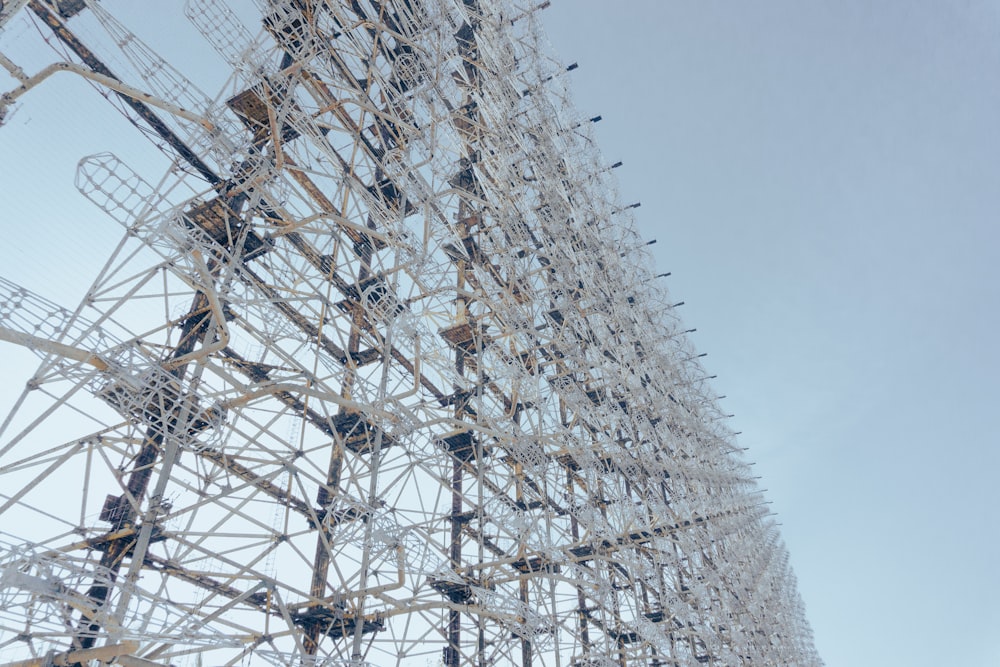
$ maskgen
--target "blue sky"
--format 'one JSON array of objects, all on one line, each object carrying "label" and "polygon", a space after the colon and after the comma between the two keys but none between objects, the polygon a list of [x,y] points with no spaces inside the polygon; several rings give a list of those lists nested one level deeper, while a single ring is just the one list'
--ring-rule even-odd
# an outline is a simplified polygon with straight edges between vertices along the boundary
[{"label": "blue sky", "polygon": [[[725,408],[756,466],[781,521],[821,654],[830,667],[1000,665],[999,559],[996,411],[1000,357],[994,342],[1000,325],[1000,234],[996,218],[1000,203],[1000,5],[984,0],[698,2],[558,0],[542,14],[561,59],[581,64],[571,75],[581,116],[603,115],[596,131],[607,159],[626,163],[618,172],[625,202],[642,201],[636,215],[645,238],[655,238],[658,262],[693,334]],[[70,306],[85,287],[75,266],[106,256],[119,231],[79,199],[72,187],[75,162],[84,155],[111,149],[128,162],[150,160],[149,149],[92,89],[67,77],[33,90],[0,133],[0,193],[5,207],[1,273]],[[200,53],[162,31],[144,30],[135,4],[122,18],[187,73],[196,73]]]},{"label": "blue sky", "polygon": [[576,101],[583,116],[603,115],[596,131],[608,159],[625,161],[619,175],[624,199],[643,202],[636,215],[645,237],[658,239],[654,251],[693,334],[727,412],[756,465],[781,523],[821,654],[829,666],[1000,665],[999,561],[996,409],[1000,360],[995,341],[1000,322],[1000,226],[1000,38],[1000,6],[986,1],[688,2],[562,0],[546,10],[545,21],[556,52],[581,67],[572,73]]}]

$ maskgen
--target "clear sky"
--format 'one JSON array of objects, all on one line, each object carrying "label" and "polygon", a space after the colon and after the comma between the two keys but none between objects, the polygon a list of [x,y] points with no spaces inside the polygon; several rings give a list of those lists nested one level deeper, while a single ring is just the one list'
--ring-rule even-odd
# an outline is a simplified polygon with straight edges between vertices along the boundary
[{"label": "clear sky", "polygon": [[[556,0],[542,13],[554,46],[565,62],[580,62],[572,77],[581,117],[603,115],[597,134],[608,161],[625,161],[618,173],[625,202],[642,201],[637,217],[645,237],[659,239],[653,248],[674,296],[715,381],[778,513],[821,654],[830,667],[1000,666],[1000,560],[997,414],[1000,312],[1000,225],[1000,5],[991,0],[770,0],[761,2]],[[0,196],[5,243],[0,248],[0,273],[71,307],[93,277],[75,268],[106,257],[119,229],[81,201],[72,186],[75,163],[83,155],[111,149],[133,165],[157,157],[91,88],[65,77],[32,91],[0,133]],[[197,36],[143,25],[139,3],[105,3],[187,74],[198,75]],[[38,34],[4,35],[20,44],[38,40]],[[7,345],[2,363],[8,371],[15,355]]]},{"label": "clear sky", "polygon": [[997,435],[1000,307],[1000,4],[990,1],[872,0],[731,2],[556,0],[544,14],[551,41],[564,60],[581,64],[571,75],[581,116],[603,115],[596,130],[606,157],[626,163],[618,172],[625,200],[643,202],[636,214],[645,237],[659,239],[653,248],[687,323],[710,371],[743,446],[748,446],[781,522],[821,655],[830,667],[1000,665],[1000,521],[1000,439]]}]

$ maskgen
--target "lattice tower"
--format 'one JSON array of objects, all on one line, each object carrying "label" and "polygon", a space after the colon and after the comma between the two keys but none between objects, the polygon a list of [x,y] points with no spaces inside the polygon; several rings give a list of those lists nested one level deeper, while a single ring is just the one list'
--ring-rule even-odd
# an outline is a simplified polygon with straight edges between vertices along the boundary
[{"label": "lattice tower", "polygon": [[590,124],[568,101],[566,67],[549,54],[539,26],[539,5],[517,0],[260,0],[251,19],[220,0],[190,0],[183,11],[230,72],[220,95],[207,95],[136,37],[105,7],[89,0],[8,1],[0,13],[3,24],[34,23],[67,59],[28,74],[7,50],[0,61],[18,84],[0,99],[5,112],[59,71],[86,78],[171,158],[168,170],[149,174],[106,152],[80,160],[76,188],[121,227],[122,236],[79,304],[63,307],[8,280],[0,281],[0,339],[36,351],[40,363],[0,427],[0,661],[9,665],[572,665],[820,665],[779,533],[634,225],[632,207],[620,204],[609,165],[594,147]]}]

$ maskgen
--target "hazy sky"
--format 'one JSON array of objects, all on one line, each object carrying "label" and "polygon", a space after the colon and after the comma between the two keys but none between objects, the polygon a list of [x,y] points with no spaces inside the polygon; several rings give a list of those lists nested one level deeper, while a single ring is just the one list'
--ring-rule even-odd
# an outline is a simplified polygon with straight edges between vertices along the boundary
[{"label": "hazy sky", "polygon": [[[693,336],[727,411],[757,467],[781,522],[821,655],[831,667],[1000,666],[1000,561],[997,411],[1000,356],[994,343],[1000,324],[1000,230],[1000,4],[986,0],[668,1],[557,0],[542,14],[562,60],[581,64],[571,75],[582,118],[602,114],[597,132],[607,159],[626,163],[618,172],[625,202],[642,201],[636,213],[645,237],[659,239],[654,249]],[[71,187],[77,158],[110,149],[129,162],[149,159],[148,143],[137,158],[136,133],[90,88],[66,77],[34,90],[0,133],[0,195],[5,242],[0,250],[0,273],[72,307],[86,286],[74,267],[107,256],[119,230],[79,199]],[[130,7],[126,22],[186,72],[196,74],[201,52],[169,30],[141,25],[141,4],[110,2],[109,7]],[[38,34],[7,35],[4,40],[38,41]],[[5,365],[17,355],[5,346]]]},{"label": "hazy sky", "polygon": [[1000,521],[1000,439],[997,435],[1000,308],[1000,5],[993,1],[872,0],[735,2],[560,0],[544,12],[550,38],[564,60],[581,64],[571,75],[581,116],[603,115],[597,133],[608,160],[624,160],[619,176],[624,199],[643,202],[636,214],[645,237],[659,239],[654,249],[688,325],[720,392],[778,513],[821,654],[830,667],[1000,665]]}]

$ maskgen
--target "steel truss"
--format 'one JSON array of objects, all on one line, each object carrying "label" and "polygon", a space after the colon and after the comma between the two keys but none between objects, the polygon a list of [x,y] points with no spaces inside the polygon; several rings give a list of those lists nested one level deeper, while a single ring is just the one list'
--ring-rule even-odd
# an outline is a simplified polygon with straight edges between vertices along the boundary
[{"label": "steel truss", "polygon": [[[563,65],[547,54],[535,4],[513,0],[261,0],[257,34],[221,0],[189,0],[184,13],[233,71],[225,93],[213,101],[94,2],[29,0],[16,16],[47,28],[74,59],[29,76],[5,55],[1,62],[22,85],[0,98],[5,109],[59,70],[87,77],[173,156],[174,166],[160,177],[140,173],[109,153],[83,158],[76,187],[121,226],[124,235],[79,305],[66,309],[6,280],[1,281],[0,339],[33,349],[42,361],[0,431],[0,661],[7,664],[378,665],[819,665],[779,534],[665,292],[588,129],[568,99]],[[72,29],[82,19],[104,28],[108,40],[87,46]],[[103,60],[114,51],[127,70],[114,73]]]}]

